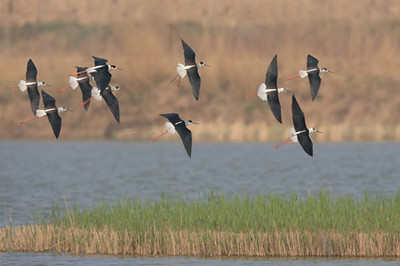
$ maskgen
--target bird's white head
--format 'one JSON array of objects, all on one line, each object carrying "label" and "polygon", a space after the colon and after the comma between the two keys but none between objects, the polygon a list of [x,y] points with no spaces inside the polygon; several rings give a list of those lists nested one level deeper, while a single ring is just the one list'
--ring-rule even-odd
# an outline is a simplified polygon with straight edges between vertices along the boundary
[{"label": "bird's white head", "polygon": [[108,70],[120,70],[117,66],[113,65],[108,65]]},{"label": "bird's white head", "polygon": [[185,125],[198,124],[199,124],[199,122],[195,122],[191,120],[187,120],[186,122],[185,120]]},{"label": "bird's white head", "polygon": [[315,128],[309,128],[309,133],[311,134],[322,133],[322,132]]},{"label": "bird's white head", "polygon": [[330,71],[325,67],[324,67],[320,69],[320,73],[326,73]]},{"label": "bird's white head", "polygon": [[48,84],[46,82],[42,81],[38,81],[37,84],[37,86],[48,86]]},{"label": "bird's white head", "polygon": [[60,113],[69,111],[67,107],[61,106],[57,108],[57,111]]},{"label": "bird's white head", "polygon": [[120,86],[116,85],[117,86],[111,86],[113,85],[110,86],[112,91],[119,91],[120,90]]},{"label": "bird's white head", "polygon": [[209,67],[209,65],[208,65],[202,61],[201,61],[197,64],[199,68],[204,67]]},{"label": "bird's white head", "polygon": [[287,88],[278,88],[277,91],[279,93],[286,92],[290,93],[291,91]]}]

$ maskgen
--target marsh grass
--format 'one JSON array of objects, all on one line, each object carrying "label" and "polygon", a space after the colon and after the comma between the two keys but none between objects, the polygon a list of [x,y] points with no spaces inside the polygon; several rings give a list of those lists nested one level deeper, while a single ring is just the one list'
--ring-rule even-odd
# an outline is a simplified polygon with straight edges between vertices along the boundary
[{"label": "marsh grass", "polygon": [[349,196],[332,197],[325,192],[300,198],[293,194],[287,197],[273,194],[254,196],[237,196],[229,197],[211,192],[207,197],[194,200],[186,200],[180,197],[172,199],[165,194],[157,201],[124,200],[111,204],[102,203],[92,209],[83,209],[78,206],[68,207],[54,207],[44,220],[33,225],[17,226],[7,226],[0,230],[0,251],[36,251],[69,252],[75,254],[95,254],[141,256],[336,256],[365,256],[369,257],[390,256],[400,256],[400,192],[390,196],[370,196],[367,192],[360,200]]}]

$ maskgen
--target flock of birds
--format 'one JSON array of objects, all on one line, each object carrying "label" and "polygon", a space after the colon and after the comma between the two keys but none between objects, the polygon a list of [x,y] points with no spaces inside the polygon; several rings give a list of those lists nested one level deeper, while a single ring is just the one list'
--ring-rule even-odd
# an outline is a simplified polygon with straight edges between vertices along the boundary
[{"label": "flock of birds", "polygon": [[[89,67],[77,67],[77,72],[71,74],[68,86],[57,91],[61,93],[68,88],[75,89],[79,86],[82,93],[82,101],[81,105],[87,112],[91,100],[104,101],[118,123],[120,122],[119,103],[113,92],[118,91],[120,87],[110,85],[112,76],[110,71],[119,69],[116,65],[107,64],[109,60],[93,56],[95,66]],[[27,64],[26,80],[21,80],[16,87],[23,92],[27,90],[33,114],[31,118],[21,121],[22,124],[31,120],[47,116],[54,134],[57,139],[61,130],[62,120],[59,114],[69,110],[65,107],[57,107],[55,98],[41,89],[43,108],[39,109],[40,97],[38,87],[48,85],[43,81],[37,81],[38,70],[30,58]],[[247,99],[256,96],[268,103],[272,113],[278,122],[282,124],[281,111],[281,106],[278,95],[283,92],[291,92],[286,88],[277,88],[278,70],[277,55],[275,55],[267,69],[265,81],[259,86],[256,94],[248,95]],[[304,115],[293,93],[292,98],[292,109],[293,127],[290,131],[290,136],[274,147],[279,148],[282,144],[298,142],[307,154],[313,157],[313,145],[309,134],[322,133],[315,128],[307,128]],[[209,66],[202,61],[196,63],[194,50],[183,40],[181,40],[184,53],[184,64],[178,64],[176,68],[177,75],[171,82],[179,83],[187,76],[190,83],[195,100],[199,100],[201,81],[198,68]],[[186,126],[197,123],[190,120],[184,120],[176,113],[160,114],[168,120],[165,125],[165,130],[161,135],[154,137],[152,141],[156,141],[162,136],[168,133],[173,134],[178,133],[189,157],[191,157],[192,145],[192,133]],[[307,70],[300,70],[296,77],[303,78],[308,77],[312,99],[316,99],[321,83],[320,73],[328,73],[328,68],[319,68],[318,61],[315,57],[307,55]],[[94,81],[96,86],[90,84]]]}]

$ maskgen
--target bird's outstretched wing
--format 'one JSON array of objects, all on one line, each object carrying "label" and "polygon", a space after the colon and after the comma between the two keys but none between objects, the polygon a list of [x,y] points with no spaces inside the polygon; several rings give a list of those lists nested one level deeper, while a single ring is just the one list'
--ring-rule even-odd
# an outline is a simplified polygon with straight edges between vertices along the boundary
[{"label": "bird's outstretched wing", "polygon": [[307,70],[315,69],[314,70],[314,71],[309,72],[308,75],[309,82],[311,95],[313,100],[315,99],[318,93],[321,83],[321,79],[319,75],[320,73],[318,65],[319,62],[318,59],[309,54],[307,57]]},{"label": "bird's outstretched wing", "polygon": [[95,66],[104,65],[106,65],[108,61],[107,59],[102,58],[94,56],[91,57],[95,60],[94,61]]},{"label": "bird's outstretched wing", "polygon": [[314,69],[314,68],[318,68],[318,63],[319,63],[318,59],[309,54],[307,57],[307,70]]},{"label": "bird's outstretched wing", "polygon": [[199,100],[199,95],[201,83],[201,79],[199,75],[197,66],[194,67],[187,70],[187,72],[188,78],[192,88],[192,92],[195,99],[198,100]]},{"label": "bird's outstretched wing", "polygon": [[297,132],[305,130],[308,130],[306,125],[305,120],[304,114],[301,109],[296,99],[295,95],[293,95],[292,98],[292,115],[294,127],[296,131]]},{"label": "bird's outstretched wing", "polygon": [[107,61],[108,60],[93,56],[94,62],[95,62],[95,66],[98,66],[103,65],[103,67],[96,69],[96,72],[91,73],[92,75],[95,80],[97,86],[101,92],[107,88],[108,87],[111,80],[112,76],[108,69],[107,62]]},{"label": "bird's outstretched wing", "polygon": [[281,107],[277,91],[273,91],[268,93],[267,96],[268,103],[273,114],[279,123],[282,123],[281,112]]},{"label": "bird's outstretched wing", "polygon": [[37,76],[38,72],[36,67],[32,60],[30,59],[29,58],[27,65],[26,77],[26,81],[31,82],[33,82],[37,80]]},{"label": "bird's outstretched wing", "polygon": [[294,95],[292,97],[292,111],[293,121],[294,127],[296,132],[302,132],[298,134],[297,133],[297,138],[304,151],[311,156],[313,156],[313,145],[311,140],[309,136],[309,132],[305,122],[304,114],[301,109]]},{"label": "bird's outstretched wing", "polygon": [[54,134],[56,138],[58,138],[61,130],[62,125],[62,121],[60,116],[59,115],[57,110],[53,111],[47,112],[47,116],[52,128]]},{"label": "bird's outstretched wing", "polygon": [[320,72],[319,69],[314,72],[312,72],[308,73],[308,77],[310,86],[310,90],[313,102],[316,97],[318,93],[321,83],[321,79],[319,73]]},{"label": "bird's outstretched wing", "polygon": [[41,91],[42,95],[43,103],[45,108],[51,108],[56,106],[56,102],[55,98],[50,95],[43,90]]},{"label": "bird's outstretched wing", "polygon": [[101,94],[109,109],[113,115],[116,121],[117,121],[119,124],[120,120],[119,103],[117,98],[113,94],[110,88],[108,86],[108,88],[102,91]]},{"label": "bird's outstretched wing", "polygon": [[166,114],[161,114],[159,115],[166,118],[174,125],[179,122],[182,121],[183,121],[179,116],[177,113],[164,113]]},{"label": "bird's outstretched wing", "polygon": [[268,89],[273,89],[276,91],[272,91],[267,93],[267,97],[268,103],[273,114],[279,123],[282,123],[281,114],[281,107],[279,99],[279,97],[277,89],[278,67],[277,62],[277,55],[275,55],[269,66],[267,70],[265,82],[267,90]]},{"label": "bird's outstretched wing", "polygon": [[195,57],[195,53],[191,47],[183,40],[181,40],[184,52],[185,65],[187,66],[192,65],[196,65]]},{"label": "bird's outstretched wing", "polygon": [[180,136],[183,143],[186,151],[189,157],[191,157],[192,141],[192,134],[190,130],[186,127],[185,123],[181,123],[175,126],[176,130]]},{"label": "bird's outstretched wing", "polygon": [[78,74],[78,78],[88,77],[85,79],[83,79],[78,81],[80,89],[82,93],[82,101],[84,104],[84,109],[87,111],[89,107],[90,103],[89,99],[91,98],[91,94],[92,88],[88,74],[86,72],[82,72],[84,71],[88,68],[86,67],[81,67],[77,66],[77,72],[81,74]]},{"label": "bird's outstretched wing", "polygon": [[38,89],[37,84],[35,84],[27,86],[28,94],[30,100],[31,106],[32,111],[35,116],[36,114],[36,110],[39,109],[40,99],[40,95]]}]

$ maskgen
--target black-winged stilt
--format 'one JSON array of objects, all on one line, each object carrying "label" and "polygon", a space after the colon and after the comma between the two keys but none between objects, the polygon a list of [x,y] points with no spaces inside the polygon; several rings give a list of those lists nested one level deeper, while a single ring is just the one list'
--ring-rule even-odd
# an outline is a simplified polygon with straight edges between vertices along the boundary
[{"label": "black-winged stilt", "polygon": [[29,59],[27,63],[26,78],[26,80],[20,80],[17,86],[9,86],[9,88],[18,88],[23,92],[27,90],[28,90],[28,95],[30,100],[31,106],[32,111],[35,116],[36,111],[39,107],[40,101],[40,95],[38,89],[39,86],[45,86],[49,85],[47,84],[43,81],[37,81],[37,76],[38,72],[36,67],[32,60],[33,59]]},{"label": "black-winged stilt", "polygon": [[21,123],[25,123],[31,120],[36,119],[43,117],[47,115],[50,124],[52,128],[54,134],[56,138],[58,138],[61,130],[61,124],[62,124],[60,115],[58,114],[69,110],[65,107],[57,107],[55,98],[54,98],[43,90],[41,90],[42,97],[44,108],[45,109],[38,109],[35,111],[35,115],[31,118],[21,121]]},{"label": "black-winged stilt", "polygon": [[179,63],[176,68],[177,74],[175,78],[170,82],[174,82],[177,79],[179,83],[187,75],[192,88],[192,92],[195,99],[199,101],[199,95],[201,83],[201,79],[198,72],[198,68],[208,66],[202,60],[197,64],[195,59],[196,55],[193,49],[183,40],[181,40],[182,46],[184,51],[184,55],[185,65]]},{"label": "black-winged stilt", "polygon": [[296,99],[295,94],[292,97],[292,110],[293,122],[294,128],[291,128],[290,134],[289,138],[285,139],[280,143],[274,146],[277,150],[282,144],[299,142],[303,149],[308,155],[313,156],[313,145],[309,134],[323,133],[314,128],[307,128],[305,121],[304,113],[302,111]]},{"label": "black-winged stilt", "polygon": [[281,107],[278,94],[286,91],[290,91],[286,88],[278,88],[277,86],[278,72],[277,55],[275,55],[270,64],[267,70],[266,74],[265,83],[260,84],[257,91],[257,94],[250,94],[245,97],[248,99],[254,96],[258,96],[262,101],[267,101],[273,114],[279,123],[282,123],[281,114]]},{"label": "black-winged stilt", "polygon": [[324,73],[331,72],[326,67],[320,68],[318,67],[318,63],[319,63],[318,59],[309,54],[307,57],[307,70],[300,70],[298,75],[289,79],[289,80],[293,79],[297,77],[304,78],[308,76],[310,87],[310,89],[313,102],[318,93],[321,83],[320,73]]},{"label": "black-winged stilt", "polygon": [[157,141],[160,137],[168,133],[173,134],[178,133],[183,143],[187,153],[189,157],[191,157],[192,141],[192,135],[191,131],[187,128],[187,125],[194,124],[199,124],[196,122],[191,121],[193,120],[189,120],[185,121],[181,119],[177,113],[167,113],[165,114],[160,114],[160,116],[166,117],[169,121],[170,122],[166,122],[165,126],[166,130],[161,134],[153,138],[153,141]]}]

